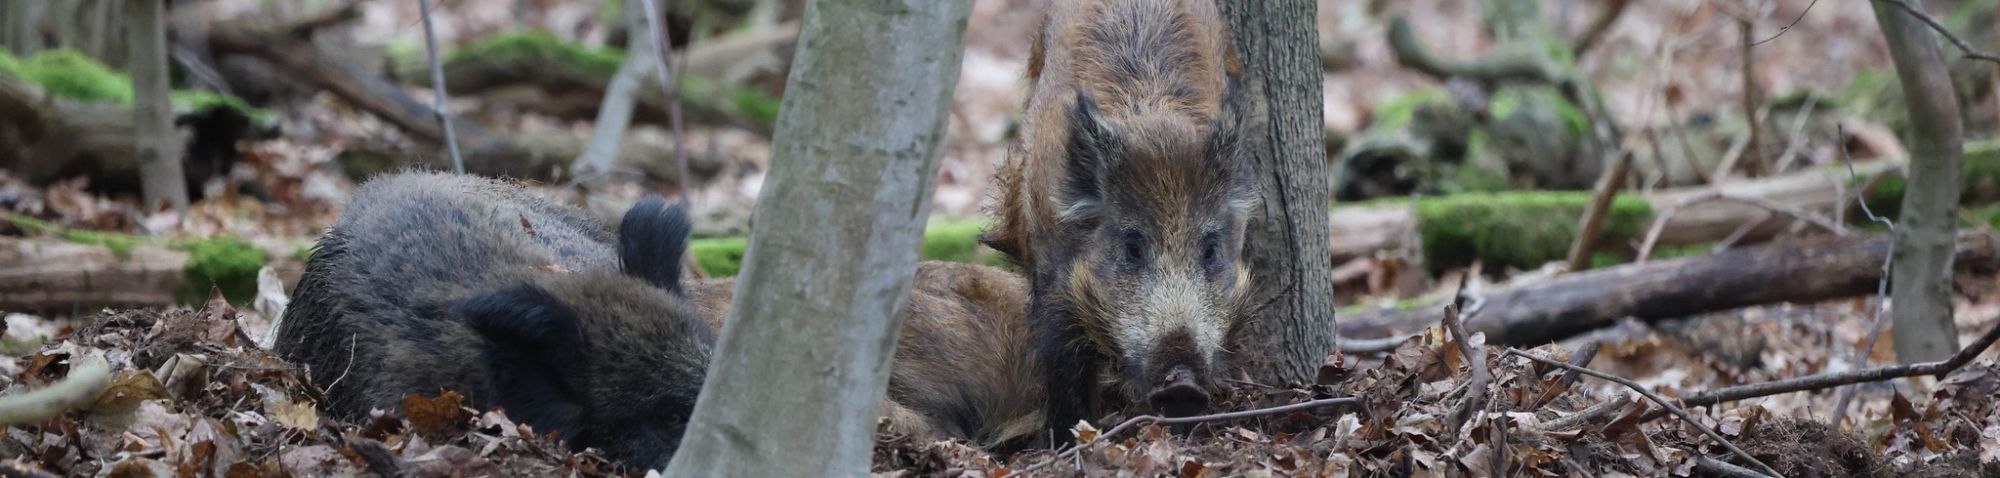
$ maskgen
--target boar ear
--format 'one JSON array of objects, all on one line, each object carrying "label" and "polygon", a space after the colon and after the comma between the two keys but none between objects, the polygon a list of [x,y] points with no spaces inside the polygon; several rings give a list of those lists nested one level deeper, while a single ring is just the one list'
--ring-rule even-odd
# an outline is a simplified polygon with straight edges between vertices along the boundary
[{"label": "boar ear", "polygon": [[1248,102],[1238,78],[1231,75],[1227,81],[1224,94],[1220,101],[1219,107],[1209,126],[1208,136],[1205,141],[1205,156],[1215,170],[1222,172],[1229,182],[1231,208],[1244,212],[1254,208],[1258,202],[1254,179],[1247,165],[1251,159],[1243,156],[1242,148],[1245,131]]},{"label": "boar ear", "polygon": [[623,218],[619,227],[621,268],[627,274],[679,295],[685,295],[680,281],[682,259],[686,251],[691,225],[684,206],[679,204],[669,206],[659,195],[648,195],[630,209]]},{"label": "boar ear", "polygon": [[1102,118],[1098,104],[1090,94],[1078,87],[1076,102],[1068,118],[1069,136],[1066,151],[1066,177],[1063,198],[1065,204],[1057,215],[1062,222],[1095,219],[1103,194],[1103,175],[1119,142],[1117,134]]},{"label": "boar ear", "polygon": [[510,417],[535,427],[539,433],[558,430],[563,438],[574,440],[588,411],[588,372],[586,358],[587,345],[575,312],[543,289],[524,286],[473,297],[454,306],[450,313],[461,318],[485,340],[482,355],[487,370],[484,402],[504,408]]}]

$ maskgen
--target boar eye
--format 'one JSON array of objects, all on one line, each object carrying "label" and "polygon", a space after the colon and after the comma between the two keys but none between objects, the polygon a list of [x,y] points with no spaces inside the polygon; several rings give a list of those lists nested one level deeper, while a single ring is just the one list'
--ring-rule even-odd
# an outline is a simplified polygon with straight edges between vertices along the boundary
[{"label": "boar eye", "polygon": [[1221,265],[1221,255],[1220,248],[1221,240],[1220,233],[1216,232],[1210,232],[1204,236],[1201,246],[1201,263],[1206,270],[1213,271],[1219,270]]},{"label": "boar eye", "polygon": [[1134,266],[1144,264],[1147,252],[1147,246],[1145,237],[1137,231],[1126,231],[1121,240],[1122,244],[1123,258],[1126,264]]}]

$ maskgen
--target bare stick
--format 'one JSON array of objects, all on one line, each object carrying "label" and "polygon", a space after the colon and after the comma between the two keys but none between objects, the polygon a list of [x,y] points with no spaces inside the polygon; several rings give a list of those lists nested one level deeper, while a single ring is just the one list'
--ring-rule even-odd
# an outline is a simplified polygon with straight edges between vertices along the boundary
[{"label": "bare stick", "polygon": [[1627,407],[1632,403],[1629,396],[1622,394],[1612,399],[1599,403],[1574,414],[1557,418],[1543,423],[1543,429],[1553,431],[1561,431],[1576,428],[1589,423],[1593,423],[1604,416]]},{"label": "bare stick", "polygon": [[1805,16],[1816,6],[1818,0],[1813,0],[1803,11],[1788,24],[1782,27],[1775,33],[1769,37],[1752,43],[1752,46],[1764,44],[1774,40],[1782,36],[1802,21]]},{"label": "bare stick", "polygon": [[1568,253],[1569,272],[1588,270],[1590,263],[1590,257],[1595,248],[1595,243],[1618,192],[1623,186],[1632,162],[1633,153],[1625,150],[1616,160],[1611,169],[1607,170],[1597,183],[1592,202],[1579,223],[1577,234]]},{"label": "bare stick", "polygon": [[1628,379],[1611,374],[1531,355],[1514,348],[1508,348],[1505,354],[1517,356],[1537,362],[1578,372],[1622,385],[1642,395],[1676,415],[1689,425],[1697,429],[1739,457],[1753,464],[1762,471],[1773,477],[1783,476],[1767,465],[1738,447],[1710,427],[1702,424],[1685,410],[1669,402],[1646,387]]},{"label": "bare stick", "polygon": [[1389,337],[1368,339],[1361,339],[1341,338],[1338,342],[1342,353],[1349,355],[1361,355],[1391,352],[1411,338],[1421,334],[1413,333]]},{"label": "bare stick", "polygon": [[[1876,293],[1876,304],[1869,328],[1869,337],[1864,347],[1856,351],[1855,362],[1858,366],[1865,366],[1880,336],[1884,313],[1889,297],[1889,282],[1894,263],[1896,242],[1900,235],[1896,233],[1895,223],[1872,212],[1866,201],[1866,191],[1857,191],[1855,202],[1871,221],[1885,225],[1890,233],[1889,249],[1892,253],[1885,255]],[[1849,388],[1842,391],[1833,413],[1832,423],[1836,429],[1841,428],[1845,413],[1857,390]],[[1850,183],[1858,180],[1844,140],[1841,140],[1838,150],[1840,158],[1850,172]],[[1837,138],[1845,138],[1844,126],[1837,126]]]},{"label": "bare stick", "polygon": [[1629,0],[1612,0],[1603,6],[1604,10],[1571,42],[1572,57],[1580,58],[1595,45],[1623,13],[1632,1]]},{"label": "bare stick", "polygon": [[645,15],[652,28],[650,37],[655,51],[660,55],[659,61],[655,62],[666,99],[669,104],[669,118],[674,137],[674,152],[679,175],[681,179],[681,201],[688,209],[693,210],[691,190],[692,180],[687,163],[683,117],[680,96],[680,84],[670,63],[672,59],[672,45],[665,40],[669,32],[657,0],[644,0]]},{"label": "bare stick", "polygon": [[0,397],[0,427],[12,427],[42,422],[96,399],[110,381],[109,365],[102,362],[94,362],[73,368],[65,378],[58,382],[38,390]]},{"label": "bare stick", "polygon": [[1659,239],[1669,221],[1682,209],[1695,204],[1712,201],[1728,201],[1760,208],[1790,217],[1796,220],[1805,221],[1837,235],[1847,235],[1849,231],[1837,221],[1809,211],[1763,198],[1749,197],[1726,193],[1719,190],[1711,190],[1683,198],[1658,215],[1640,245],[1635,263],[1646,263],[1656,247]]},{"label": "bare stick", "polygon": [[1833,373],[1824,373],[1782,380],[1735,386],[1684,396],[1680,400],[1685,406],[1702,407],[1723,403],[1786,393],[1823,389],[1858,383],[1882,381],[1900,378],[1927,375],[1941,378],[1973,360],[2000,339],[2000,323],[1996,323],[1993,328],[1949,358],[1941,361],[1915,363]]},{"label": "bare stick", "polygon": [[1214,414],[1183,417],[1162,417],[1154,415],[1143,415],[1131,417],[1103,433],[1089,443],[1078,443],[1060,452],[1052,459],[1020,470],[1020,474],[1025,475],[1050,464],[1059,462],[1077,456],[1082,448],[1092,443],[1102,442],[1128,429],[1144,424],[1176,425],[1259,417],[1327,407],[1358,405],[1359,399],[1351,397],[1337,397],[1310,401],[1280,406]]},{"label": "bare stick", "polygon": [[1487,393],[1487,386],[1492,377],[1487,367],[1484,350],[1471,343],[1471,339],[1462,323],[1460,315],[1464,300],[1464,290],[1471,277],[1461,279],[1461,284],[1453,302],[1445,306],[1444,311],[1443,323],[1454,339],[1458,353],[1467,364],[1470,370],[1470,377],[1466,383],[1467,396],[1452,416],[1452,430],[1460,430],[1466,421],[1476,412],[1484,409]]},{"label": "bare stick", "polygon": [[439,51],[430,12],[430,0],[419,0],[421,13],[434,92],[433,109],[444,130],[444,138],[456,174],[465,174],[465,169],[457,142],[453,124],[447,108],[448,95],[438,51]]},{"label": "bare stick", "polygon": [[1951,32],[1942,24],[1921,10],[1901,0],[1875,0],[1888,3],[1905,11],[1924,23],[1944,37],[1962,51],[1964,56],[2000,64],[2000,56],[1972,48],[1969,44]]},{"label": "bare stick", "polygon": [[[1761,102],[1758,86],[1755,78],[1754,25],[1753,19],[1747,15],[1738,20],[1741,43],[1742,93],[1742,101],[1748,127],[1748,140],[1744,154],[1752,165],[1764,165],[1767,159],[1764,154],[1759,114],[1763,109],[1759,106]],[[1722,170],[1717,173],[1718,178],[1723,177],[1731,171]]]},{"label": "bare stick", "polygon": [[[1571,387],[1581,378],[1581,374],[1572,370],[1566,372],[1556,384],[1548,389],[1534,401],[1531,408],[1538,409],[1545,406]],[[1589,365],[1601,348],[1601,342],[1593,340],[1574,353],[1568,363],[1581,367],[1585,367]]]}]

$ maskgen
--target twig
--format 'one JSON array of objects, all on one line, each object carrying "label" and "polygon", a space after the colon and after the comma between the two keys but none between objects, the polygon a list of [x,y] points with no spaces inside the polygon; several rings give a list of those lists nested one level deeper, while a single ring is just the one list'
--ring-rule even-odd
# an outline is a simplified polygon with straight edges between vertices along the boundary
[{"label": "twig", "polygon": [[1858,383],[1873,382],[1908,377],[1927,375],[1941,378],[1973,360],[2000,339],[2000,322],[1997,323],[1983,335],[1945,360],[1888,366],[1859,370],[1817,374],[1789,379],[1728,387],[1681,397],[1681,403],[1691,407],[1703,407],[1723,403],[1786,393],[1823,389]]},{"label": "twig", "polygon": [[1571,43],[1572,57],[1581,58],[1596,44],[1623,13],[1632,1],[1628,0],[1611,0],[1604,6],[1604,10],[1596,17],[1592,21],[1581,34],[1576,37]]},{"label": "twig", "polygon": [[1557,418],[1543,423],[1542,428],[1551,431],[1560,431],[1572,429],[1596,421],[1606,415],[1625,408],[1632,404],[1629,396],[1621,394],[1612,399],[1599,403],[1574,414]]},{"label": "twig", "polygon": [[[1762,143],[1762,129],[1759,116],[1763,110],[1755,74],[1756,57],[1754,49],[1754,22],[1748,17],[1738,20],[1741,40],[1741,55],[1742,97],[1743,109],[1748,127],[1748,141],[1744,155],[1748,157],[1751,165],[1763,165],[1767,159],[1764,155]],[[1722,177],[1730,171],[1718,171],[1717,177]]]},{"label": "twig", "polygon": [[1162,417],[1154,415],[1143,415],[1131,417],[1099,435],[1096,439],[1088,443],[1077,443],[1056,454],[1052,459],[1020,470],[1020,474],[1024,476],[1045,466],[1075,457],[1080,457],[1079,451],[1089,444],[1102,442],[1132,427],[1148,424],[1171,425],[1187,424],[1238,419],[1280,414],[1326,407],[1358,405],[1361,401],[1353,397],[1337,397],[1310,401],[1280,406],[1214,414],[1183,417]]},{"label": "twig", "polygon": [[[1874,214],[1867,204],[1865,189],[1857,193],[1855,201],[1870,221],[1885,225],[1890,233],[1889,254],[1885,255],[1876,294],[1876,305],[1869,328],[1869,337],[1864,347],[1856,351],[1855,362],[1858,366],[1865,366],[1880,336],[1884,313],[1889,297],[1889,282],[1892,276],[1896,245],[1899,237],[1894,222]],[[1832,423],[1836,429],[1840,428],[1849,404],[1856,393],[1855,389],[1850,388],[1843,390],[1834,410]],[[1850,183],[1858,180],[1844,140],[1841,140],[1838,150],[1840,158],[1850,172]],[[1837,126],[1837,138],[1845,138],[1844,126]]]},{"label": "twig", "polygon": [[1728,478],[1757,478],[1764,477],[1763,473],[1709,457],[1697,457],[1695,468],[1701,476],[1712,476]]},{"label": "twig", "polygon": [[672,59],[672,45],[664,39],[669,35],[669,26],[665,24],[657,0],[644,0],[645,13],[652,28],[651,39],[655,51],[661,58],[655,63],[669,108],[670,125],[674,135],[674,152],[681,185],[681,201],[689,210],[693,209],[691,190],[693,181],[688,168],[686,153],[683,113],[679,95],[680,91],[678,78],[673,74],[677,71],[669,64]]},{"label": "twig", "polygon": [[1644,396],[1677,416],[1690,426],[1697,429],[1739,457],[1753,464],[1762,471],[1773,477],[1783,476],[1764,463],[1735,445],[1713,429],[1701,423],[1685,410],[1669,402],[1644,386],[1625,378],[1584,367],[1575,366],[1569,364],[1531,355],[1514,348],[1508,348],[1505,354],[1517,356],[1537,362],[1578,372],[1622,385]]},{"label": "twig", "polygon": [[1813,0],[1798,16],[1787,25],[1782,27],[1775,33],[1769,37],[1752,43],[1752,46],[1761,45],[1774,40],[1782,36],[1801,22],[1804,17],[1816,6],[1818,0]]},{"label": "twig", "polygon": [[1447,330],[1452,334],[1458,353],[1467,364],[1471,374],[1466,384],[1467,396],[1452,416],[1452,430],[1461,430],[1465,422],[1471,419],[1475,413],[1484,409],[1487,396],[1487,386],[1493,377],[1487,367],[1484,350],[1471,342],[1471,338],[1462,323],[1460,315],[1464,300],[1464,289],[1471,279],[1468,277],[1461,280],[1461,284],[1453,302],[1445,306],[1443,322]]},{"label": "twig", "polygon": [[1635,263],[1645,263],[1651,256],[1668,222],[1684,208],[1697,204],[1712,201],[1727,201],[1760,208],[1798,220],[1805,221],[1837,235],[1847,235],[1849,231],[1837,221],[1809,211],[1763,198],[1749,197],[1726,193],[1719,190],[1710,190],[1682,198],[1656,217],[1639,247]]},{"label": "twig", "polygon": [[437,43],[430,11],[430,0],[419,0],[434,94],[434,113],[442,125],[449,154],[456,174],[465,174],[465,169],[457,142],[453,124],[447,108],[448,95],[438,51]]},{"label": "twig", "polygon": [[38,390],[0,397],[0,427],[12,427],[40,423],[97,398],[98,394],[108,386],[110,378],[110,369],[108,364],[96,361],[72,369],[64,379]]},{"label": "twig", "polygon": [[1611,169],[1607,170],[1597,183],[1592,203],[1580,219],[1577,234],[1568,253],[1569,272],[1588,270],[1590,263],[1590,258],[1603,225],[1617,194],[1624,184],[1633,159],[1633,153],[1626,151],[1614,162]]},{"label": "twig", "polygon": [[1785,148],[1780,154],[1777,162],[1770,172],[1774,173],[1782,171],[1789,167],[1798,155],[1798,150],[1803,143],[1801,139],[1804,137],[1804,128],[1807,122],[1814,113],[1818,100],[1817,92],[1808,93],[1804,107],[1794,122]]},{"label": "twig", "polygon": [[[1553,386],[1545,390],[1532,404],[1531,409],[1538,409],[1545,406],[1570,388],[1581,378],[1581,374],[1573,370],[1565,372],[1562,378]],[[1574,353],[1568,363],[1581,367],[1588,366],[1601,349],[1601,342],[1592,340]]]},{"label": "twig", "polygon": [[1902,0],[1875,0],[1892,4],[1910,14],[1927,25],[1961,50],[1966,57],[1983,60],[2000,64],[2000,56],[1974,49],[1970,45],[1950,31],[1942,24],[1927,14]]},{"label": "twig", "polygon": [[1340,338],[1338,342],[1340,351],[1345,354],[1352,355],[1360,355],[1382,353],[1386,353],[1394,350],[1402,344],[1420,333],[1412,333],[1389,337],[1365,339]]}]

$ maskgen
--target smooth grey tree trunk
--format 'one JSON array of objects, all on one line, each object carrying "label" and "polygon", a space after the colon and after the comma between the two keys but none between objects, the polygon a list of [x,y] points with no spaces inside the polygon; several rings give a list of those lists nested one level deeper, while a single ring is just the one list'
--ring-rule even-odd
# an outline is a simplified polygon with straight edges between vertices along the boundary
[{"label": "smooth grey tree trunk", "polygon": [[127,65],[134,85],[134,123],[137,137],[136,148],[142,181],[142,193],[149,209],[165,202],[177,209],[185,209],[188,203],[188,191],[182,163],[183,150],[173,123],[173,111],[170,96],[165,13],[165,0],[129,0],[126,21],[129,60]]},{"label": "smooth grey tree trunk", "polygon": [[1273,0],[1249,2],[1228,1],[1218,2],[1227,19],[1243,67],[1239,85],[1244,100],[1244,145],[1251,154],[1262,200],[1262,217],[1253,219],[1246,242],[1246,254],[1253,272],[1250,283],[1258,290],[1270,291],[1258,316],[1249,318],[1242,348],[1264,350],[1261,356],[1246,357],[1246,371],[1259,382],[1277,384],[1308,381],[1337,341],[1328,233],[1331,186],[1324,148],[1322,74],[1316,27],[1316,2],[1309,0]]},{"label": "smooth grey tree trunk", "polygon": [[1936,37],[1919,19],[1891,4],[1871,2],[1891,53],[1908,107],[1911,126],[1908,137],[1911,154],[1908,183],[1901,208],[1892,276],[1893,342],[1900,363],[1942,360],[1958,349],[1950,298],[1957,206],[1961,191],[1962,127],[1957,95]]},{"label": "smooth grey tree trunk", "polygon": [[650,35],[656,35],[645,20],[644,3],[637,0],[626,0],[624,13],[629,32],[625,57],[611,81],[594,122],[592,137],[578,161],[580,174],[601,174],[611,171],[619,154],[619,147],[632,118],[641,82],[654,67],[652,63],[659,61],[658,55],[651,46]]},{"label": "smooth grey tree trunk", "polygon": [[910,287],[938,168],[938,155],[959,70],[970,0],[819,0],[809,6],[776,129],[771,170],[753,214],[753,226],[734,300],[684,441],[668,471],[668,476],[866,476],[869,470],[880,401],[884,396],[901,308]]}]

